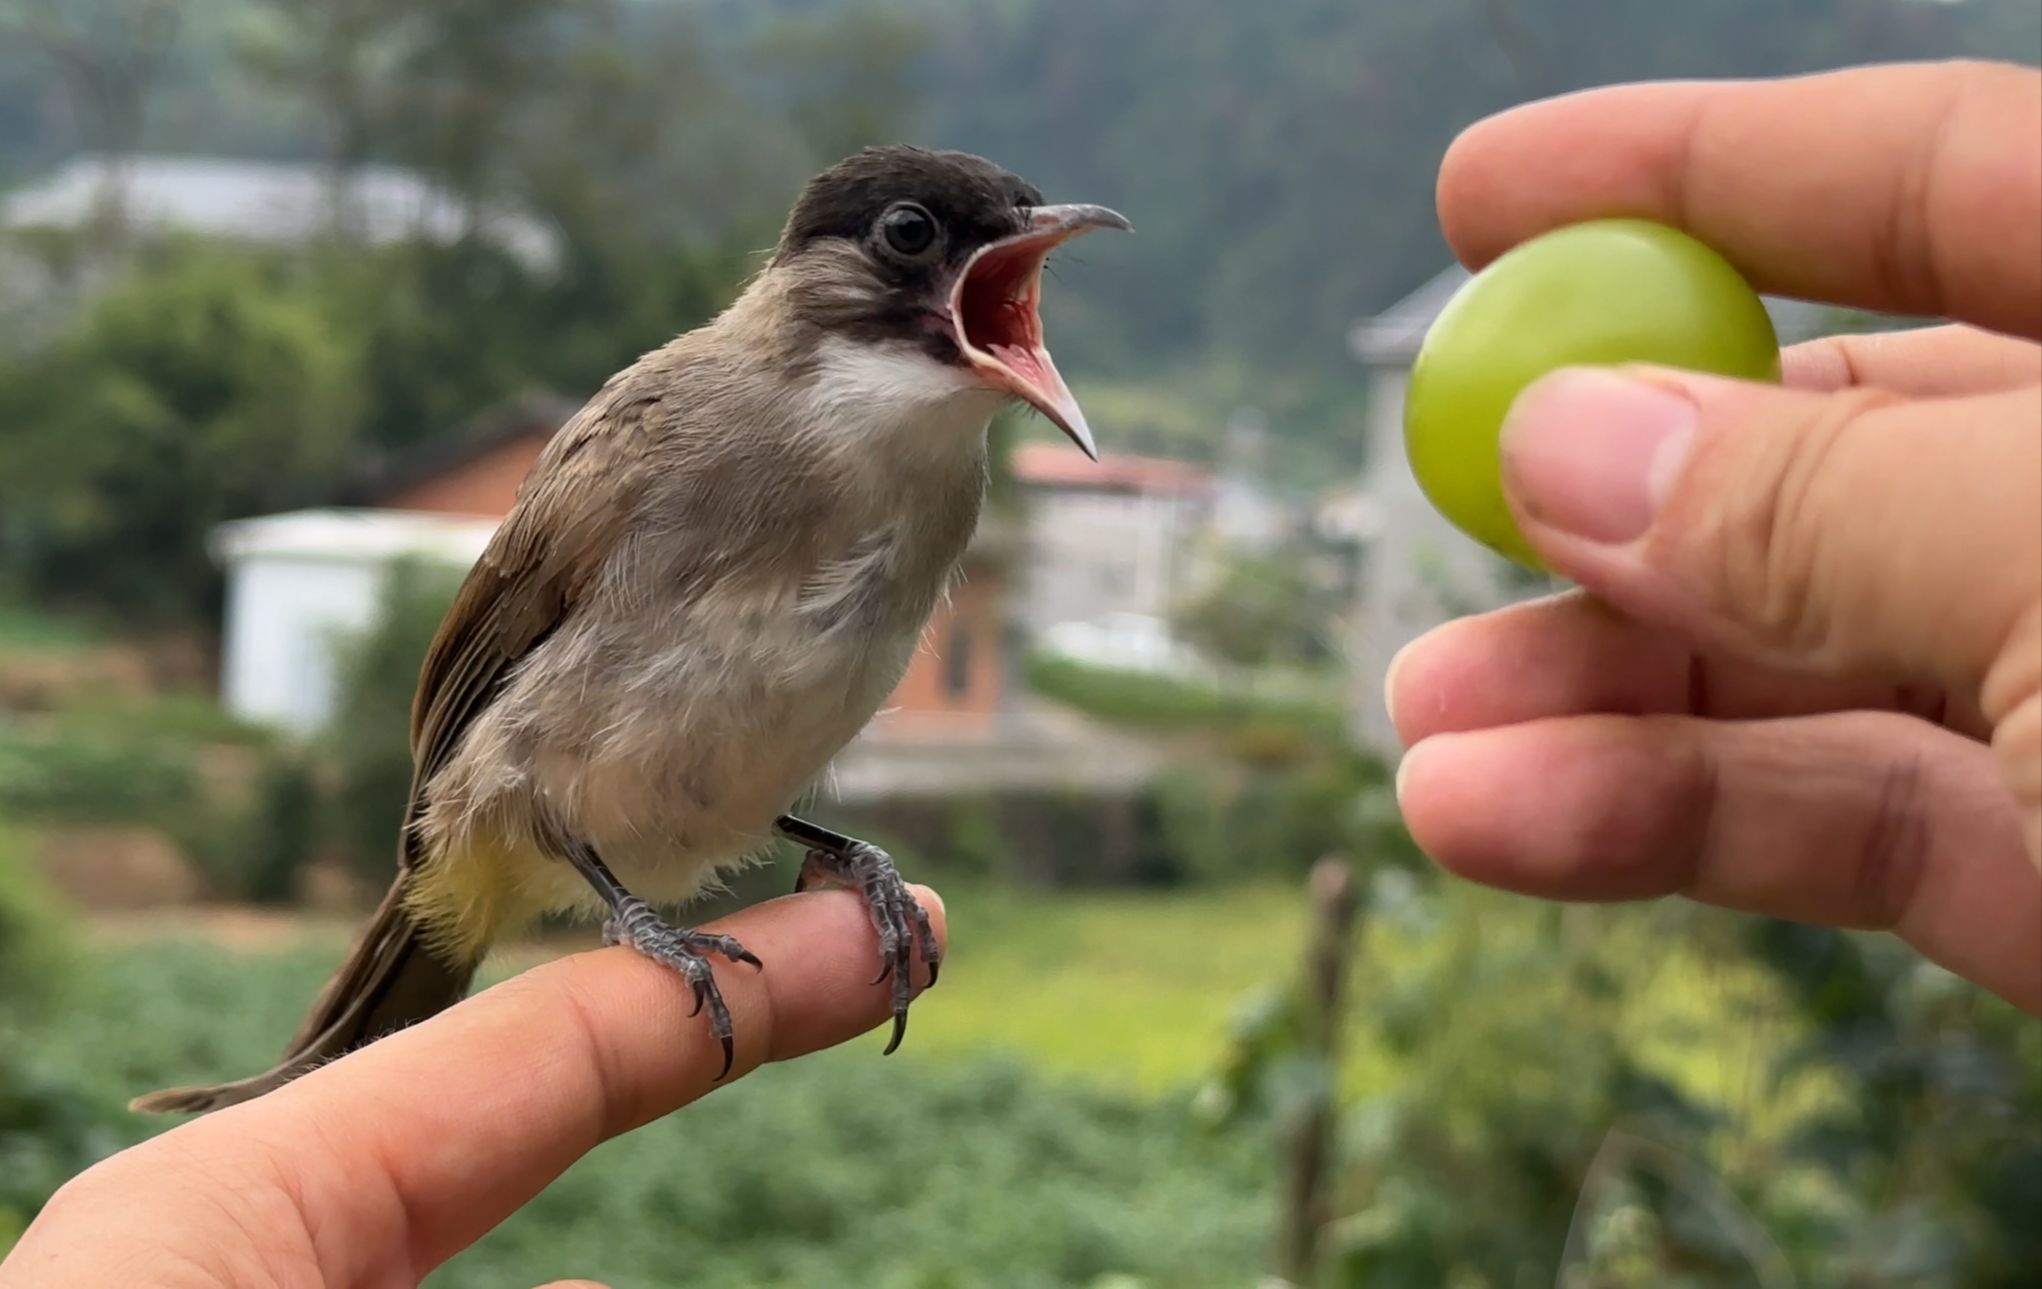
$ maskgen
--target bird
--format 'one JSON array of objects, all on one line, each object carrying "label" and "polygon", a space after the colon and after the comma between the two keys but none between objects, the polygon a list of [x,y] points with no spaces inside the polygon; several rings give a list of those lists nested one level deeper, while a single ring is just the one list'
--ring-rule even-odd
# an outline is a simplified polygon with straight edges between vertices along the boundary
[{"label": "bird", "polygon": [[1046,203],[1036,186],[974,154],[895,145],[862,149],[804,185],[767,260],[721,313],[614,374],[548,443],[447,611],[422,665],[409,725],[414,766],[391,887],[273,1068],[236,1082],[161,1090],[134,1099],[138,1112],[205,1113],[248,1100],[461,1000],[493,941],[563,910],[600,917],[605,944],[626,944],[678,974],[722,1049],[721,1080],[733,1065],[733,1027],[712,964],[771,969],[734,938],[671,925],[662,915],[784,838],[805,849],[796,889],[846,886],[866,900],[879,943],[879,984],[891,979],[892,1053],[904,1035],[914,962],[934,980],[941,958],[927,916],[884,850],[792,813],[897,685],[973,534],[987,484],[989,420],[1015,402],[1033,407],[1096,460],[1092,430],[1045,345],[1038,303],[1048,254],[1079,234],[1133,226],[1102,205]]}]

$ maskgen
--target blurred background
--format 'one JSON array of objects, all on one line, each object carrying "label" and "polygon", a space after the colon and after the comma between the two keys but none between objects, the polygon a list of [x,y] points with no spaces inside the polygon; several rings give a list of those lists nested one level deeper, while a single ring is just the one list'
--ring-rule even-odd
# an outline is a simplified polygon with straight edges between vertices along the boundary
[{"label": "blurred background", "polygon": [[[1539,590],[1433,520],[1412,489],[1398,447],[1401,384],[1424,327],[1460,280],[1431,218],[1434,165],[1458,128],[1515,100],[1613,79],[1782,73],[1880,59],[1984,55],[2042,61],[2035,0],[1127,0],[0,0],[0,1251],[69,1174],[160,1127],[121,1108],[137,1091],[265,1067],[390,874],[415,671],[441,610],[544,441],[607,374],[732,298],[805,177],[866,142],[912,141],[984,152],[1059,198],[1115,205],[1141,235],[1074,246],[1046,286],[1048,332],[1110,455],[1095,468],[1028,421],[999,425],[995,501],[955,597],[884,718],[842,759],[823,819],[875,839],[948,895],[956,949],[900,1056],[881,1062],[877,1037],[748,1080],[596,1154],[431,1282],[452,1288],[588,1275],[621,1285],[1239,1287],[1268,1277],[1332,1286],[1988,1286],[2032,1283],[2042,1249],[2042,1032],[1890,943],[1668,905],[1559,910],[1443,881],[1412,852],[1386,790],[1393,749],[1375,694],[1391,651],[1443,616]],[[1784,339],[1892,322],[1773,301]],[[494,977],[595,939],[560,927],[500,953]],[[729,903],[785,889],[786,864],[742,877]]]}]

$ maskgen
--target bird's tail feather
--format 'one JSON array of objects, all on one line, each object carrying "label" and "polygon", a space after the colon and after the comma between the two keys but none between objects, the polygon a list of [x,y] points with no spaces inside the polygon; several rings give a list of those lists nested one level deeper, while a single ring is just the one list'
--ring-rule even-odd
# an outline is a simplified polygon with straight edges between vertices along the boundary
[{"label": "bird's tail feather", "polygon": [[348,1051],[444,1010],[464,997],[480,959],[481,946],[457,960],[446,946],[430,941],[404,903],[405,878],[400,875],[339,971],[327,984],[278,1064],[267,1072],[232,1083],[167,1089],[136,1098],[129,1108],[144,1113],[204,1113],[255,1098]]}]

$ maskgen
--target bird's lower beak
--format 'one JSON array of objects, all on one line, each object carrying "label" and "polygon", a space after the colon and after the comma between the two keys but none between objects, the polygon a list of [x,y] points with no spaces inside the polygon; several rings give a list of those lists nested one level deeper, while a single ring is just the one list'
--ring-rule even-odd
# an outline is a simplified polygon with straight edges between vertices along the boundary
[{"label": "bird's lower beak", "polygon": [[959,349],[986,381],[1028,402],[1063,430],[1086,454],[1096,460],[1098,454],[1084,415],[1044,346],[1038,307],[1042,269],[1051,250],[1074,237],[1101,227],[1132,232],[1131,224],[1116,212],[1101,206],[1075,204],[1034,207],[1028,231],[983,246],[965,265],[951,290],[950,315]]}]

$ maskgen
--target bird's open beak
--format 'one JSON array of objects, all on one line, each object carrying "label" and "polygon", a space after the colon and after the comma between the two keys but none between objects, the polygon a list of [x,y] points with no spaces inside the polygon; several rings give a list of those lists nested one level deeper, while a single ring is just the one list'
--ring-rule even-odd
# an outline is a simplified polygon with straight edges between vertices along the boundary
[{"label": "bird's open beak", "polygon": [[1041,275],[1048,253],[1063,242],[1091,230],[1105,228],[1132,231],[1132,225],[1120,214],[1099,205],[1068,204],[1033,208],[1029,230],[979,248],[959,274],[950,294],[950,315],[959,349],[987,382],[1025,400],[1055,423],[1089,456],[1096,460],[1098,453],[1082,411],[1044,346],[1038,307]]}]

